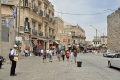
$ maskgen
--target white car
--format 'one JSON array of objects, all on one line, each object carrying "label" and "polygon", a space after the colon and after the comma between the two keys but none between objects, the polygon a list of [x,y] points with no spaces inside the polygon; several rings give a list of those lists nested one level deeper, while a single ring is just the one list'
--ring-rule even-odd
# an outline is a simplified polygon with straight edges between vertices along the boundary
[{"label": "white car", "polygon": [[104,54],[103,52],[103,57],[111,57],[115,55],[116,54],[114,50],[107,50]]},{"label": "white car", "polygon": [[112,58],[111,57],[108,61],[108,66],[109,68],[112,67],[120,68],[120,53],[115,54]]}]

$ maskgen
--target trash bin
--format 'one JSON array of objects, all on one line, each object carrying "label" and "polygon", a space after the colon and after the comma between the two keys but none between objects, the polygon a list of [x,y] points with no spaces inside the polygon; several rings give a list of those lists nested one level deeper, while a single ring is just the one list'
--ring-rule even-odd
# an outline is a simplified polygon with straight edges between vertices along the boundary
[{"label": "trash bin", "polygon": [[81,67],[82,65],[82,61],[77,61],[77,67]]}]

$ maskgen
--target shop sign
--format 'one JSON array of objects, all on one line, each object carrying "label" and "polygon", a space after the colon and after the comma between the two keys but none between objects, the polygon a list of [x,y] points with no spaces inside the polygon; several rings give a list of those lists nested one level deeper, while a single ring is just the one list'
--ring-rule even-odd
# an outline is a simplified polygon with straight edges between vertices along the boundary
[{"label": "shop sign", "polygon": [[63,42],[67,42],[67,39],[63,39]]}]

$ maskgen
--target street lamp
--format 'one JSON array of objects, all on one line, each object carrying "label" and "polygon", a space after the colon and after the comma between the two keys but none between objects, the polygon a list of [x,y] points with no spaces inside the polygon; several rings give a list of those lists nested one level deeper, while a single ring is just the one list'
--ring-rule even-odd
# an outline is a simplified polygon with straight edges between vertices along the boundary
[{"label": "street lamp", "polygon": [[[97,30],[94,26],[90,25],[91,26],[96,30],[96,41],[97,39]],[[96,42],[95,46],[96,48],[96,44],[97,44]]]}]

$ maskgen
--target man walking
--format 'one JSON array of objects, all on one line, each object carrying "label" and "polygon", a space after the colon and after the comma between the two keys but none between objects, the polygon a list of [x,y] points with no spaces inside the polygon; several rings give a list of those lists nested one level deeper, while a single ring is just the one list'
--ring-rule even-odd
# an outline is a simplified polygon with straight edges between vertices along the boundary
[{"label": "man walking", "polygon": [[59,50],[58,48],[57,53],[58,60],[60,63],[61,52],[60,48]]},{"label": "man walking", "polygon": [[65,51],[63,49],[61,52],[62,59],[64,62],[65,56]]},{"label": "man walking", "polygon": [[17,55],[16,50],[18,46],[16,45],[14,45],[14,47],[11,52],[10,55],[11,56],[10,59],[12,63],[11,65],[10,76],[16,76],[15,71],[16,67],[16,63],[18,62],[14,61],[14,57],[18,57],[18,53]]},{"label": "man walking", "polygon": [[77,53],[77,50],[74,50],[74,60],[76,64]]},{"label": "man walking", "polygon": [[49,50],[49,62],[52,62],[52,50]]}]

